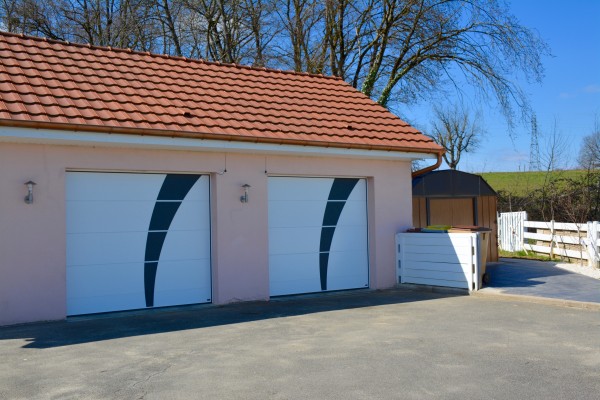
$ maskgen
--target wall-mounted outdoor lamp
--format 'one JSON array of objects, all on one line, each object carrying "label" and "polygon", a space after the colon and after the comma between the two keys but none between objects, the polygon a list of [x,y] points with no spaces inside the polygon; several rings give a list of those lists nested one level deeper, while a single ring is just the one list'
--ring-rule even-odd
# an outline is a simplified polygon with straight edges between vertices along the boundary
[{"label": "wall-mounted outdoor lamp", "polygon": [[25,183],[25,184],[27,187],[28,193],[26,197],[25,195],[24,202],[28,204],[32,204],[33,202],[33,186],[37,184],[31,180]]},{"label": "wall-mounted outdoor lamp", "polygon": [[249,184],[245,184],[241,186],[244,190],[244,194],[240,197],[240,201],[243,203],[247,203],[249,199],[248,196],[248,190],[251,186]]}]

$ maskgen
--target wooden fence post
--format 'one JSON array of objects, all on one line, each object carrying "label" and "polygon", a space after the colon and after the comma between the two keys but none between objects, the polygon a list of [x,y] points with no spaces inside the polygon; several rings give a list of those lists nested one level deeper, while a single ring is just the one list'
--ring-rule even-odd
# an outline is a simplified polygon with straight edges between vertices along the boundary
[{"label": "wooden fence post", "polygon": [[598,221],[587,222],[587,242],[588,262],[588,266],[595,268],[597,268],[599,259],[597,242],[598,236],[598,231],[599,225]]},{"label": "wooden fence post", "polygon": [[520,234],[519,235],[520,239],[519,246],[519,250],[525,250],[525,240],[524,236],[525,230],[525,221],[529,220],[528,219],[528,216],[526,211],[522,211],[520,214],[519,222],[519,230]]},{"label": "wooden fence post", "polygon": [[554,238],[555,230],[554,228],[555,220],[552,219],[550,222],[550,232],[551,236],[550,245],[550,259],[552,260],[554,257],[554,248],[555,240]]}]

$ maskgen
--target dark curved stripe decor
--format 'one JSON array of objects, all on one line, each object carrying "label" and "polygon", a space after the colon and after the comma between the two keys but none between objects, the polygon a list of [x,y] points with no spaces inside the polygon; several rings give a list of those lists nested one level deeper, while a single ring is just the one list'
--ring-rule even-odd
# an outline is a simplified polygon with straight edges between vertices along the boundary
[{"label": "dark curved stripe decor", "polygon": [[145,263],[154,262],[158,262],[163,245],[166,238],[167,231],[159,232],[155,232],[149,231],[147,237],[146,247],[145,254]]},{"label": "dark curved stripe decor", "polygon": [[320,241],[320,251],[319,258],[321,290],[327,290],[327,277],[329,256],[332,242],[336,227],[346,202],[359,180],[356,178],[335,178],[330,191],[323,219]]},{"label": "dark curved stripe decor", "polygon": [[157,198],[150,221],[145,250],[144,281],[146,307],[154,307],[154,295],[156,275],[160,256],[169,228],[181,204],[191,189],[201,176],[199,175],[191,175],[169,174],[165,177]]},{"label": "dark curved stripe decor", "polygon": [[328,200],[337,200],[346,201],[349,197],[351,193],[358,182],[360,180],[356,178],[335,178],[329,195]]},{"label": "dark curved stripe decor", "polygon": [[146,303],[146,307],[152,307],[154,302],[154,293],[156,274],[157,274],[158,262],[146,262],[144,266],[144,285]]},{"label": "dark curved stripe decor", "polygon": [[171,223],[178,209],[182,202],[176,201],[171,201],[165,202],[157,201],[155,204],[149,227],[149,231],[168,231]]},{"label": "dark curved stripe decor", "polygon": [[[321,253],[330,251],[331,246],[336,227],[334,226],[328,226],[326,227],[322,227],[320,241],[320,251]],[[327,214],[327,209],[326,212]]]},{"label": "dark curved stripe decor", "polygon": [[322,226],[336,226],[342,211],[346,203],[342,201],[329,201],[326,206],[326,208],[323,220]]},{"label": "dark curved stripe decor", "polygon": [[200,177],[202,175],[176,174],[167,174],[158,195],[157,201],[166,201],[170,200],[179,201],[183,201],[189,191]]}]

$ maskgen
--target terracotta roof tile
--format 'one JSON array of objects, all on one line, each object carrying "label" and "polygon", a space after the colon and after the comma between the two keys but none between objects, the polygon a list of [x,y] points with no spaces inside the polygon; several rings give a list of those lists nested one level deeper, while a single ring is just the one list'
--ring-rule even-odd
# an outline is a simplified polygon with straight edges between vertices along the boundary
[{"label": "terracotta roof tile", "polygon": [[217,63],[84,45],[72,44],[0,32],[0,123],[37,126],[42,122],[50,128],[164,135],[179,135],[203,138],[220,138],[296,144],[439,153],[441,148],[421,133],[338,78]]}]

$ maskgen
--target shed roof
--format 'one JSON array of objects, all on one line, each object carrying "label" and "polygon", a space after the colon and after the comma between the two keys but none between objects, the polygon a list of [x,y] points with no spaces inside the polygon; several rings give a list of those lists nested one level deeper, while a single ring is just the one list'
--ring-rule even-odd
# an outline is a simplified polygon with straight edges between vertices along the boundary
[{"label": "shed roof", "polygon": [[118,49],[75,44],[0,32],[0,125],[198,138],[397,151],[439,154],[443,150],[429,138],[342,80],[334,77],[225,64]]},{"label": "shed roof", "polygon": [[487,182],[479,175],[464,172],[455,170],[441,170],[427,173],[413,179],[413,196],[424,197],[433,197],[490,196],[497,196],[497,194]]}]

